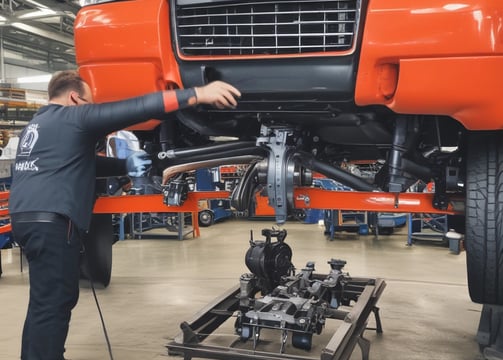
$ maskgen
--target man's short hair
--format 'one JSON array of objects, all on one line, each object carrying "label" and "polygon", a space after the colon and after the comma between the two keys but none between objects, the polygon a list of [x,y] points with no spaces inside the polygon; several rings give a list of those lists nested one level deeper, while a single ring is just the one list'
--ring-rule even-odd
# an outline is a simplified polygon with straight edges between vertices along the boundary
[{"label": "man's short hair", "polygon": [[53,75],[48,85],[48,94],[49,100],[58,97],[66,92],[71,91],[75,91],[81,96],[83,95],[84,91],[83,79],[81,78],[76,70],[65,70],[57,72]]}]

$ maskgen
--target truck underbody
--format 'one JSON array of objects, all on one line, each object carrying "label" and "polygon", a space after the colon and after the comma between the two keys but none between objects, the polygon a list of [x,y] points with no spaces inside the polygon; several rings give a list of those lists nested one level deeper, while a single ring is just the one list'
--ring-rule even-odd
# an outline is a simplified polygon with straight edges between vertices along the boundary
[{"label": "truck underbody", "polygon": [[[230,164],[248,164],[248,170],[232,194],[232,204],[238,210],[247,209],[257,186],[265,187],[278,224],[283,224],[295,208],[305,206],[341,209],[352,205],[351,210],[374,210],[376,197],[382,196],[394,212],[435,212],[465,215],[465,225],[456,230],[465,234],[469,290],[473,302],[503,306],[503,274],[501,189],[503,185],[502,104],[503,83],[499,77],[503,63],[500,24],[503,17],[503,7],[491,0],[470,0],[457,5],[445,0],[410,1],[392,0],[316,0],[282,1],[137,0],[125,2],[112,2],[83,7],[75,22],[76,55],[80,73],[91,86],[96,101],[109,101],[160,90],[201,86],[215,80],[225,81],[237,87],[243,95],[235,109],[223,110],[202,106],[173,113],[130,128],[140,140],[141,146],[155,158],[150,175],[162,179],[162,191],[172,195],[166,202],[180,207],[184,187],[184,174],[195,169]],[[320,173],[353,189],[345,200],[332,194],[318,204],[315,188],[308,190],[314,173]],[[434,183],[434,194],[408,192],[417,182]],[[355,171],[362,163],[373,164],[374,172]],[[104,37],[108,40],[97,44],[95,39]]]}]

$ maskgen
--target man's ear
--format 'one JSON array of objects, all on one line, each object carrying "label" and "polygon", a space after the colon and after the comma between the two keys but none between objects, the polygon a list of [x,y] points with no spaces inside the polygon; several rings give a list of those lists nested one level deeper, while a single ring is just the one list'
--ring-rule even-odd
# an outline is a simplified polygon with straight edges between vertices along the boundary
[{"label": "man's ear", "polygon": [[78,101],[76,96],[75,93],[76,92],[70,91],[68,95],[69,99],[69,105],[78,105]]}]

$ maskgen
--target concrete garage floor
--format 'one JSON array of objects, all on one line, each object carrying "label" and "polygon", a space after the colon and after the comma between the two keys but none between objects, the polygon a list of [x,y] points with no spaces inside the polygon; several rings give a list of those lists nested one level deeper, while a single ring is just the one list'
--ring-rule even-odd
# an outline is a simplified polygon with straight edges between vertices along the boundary
[{"label": "concrete garage floor", "polygon": [[[475,337],[481,309],[480,305],[472,303],[468,296],[466,281],[465,254],[453,255],[448,248],[425,244],[417,244],[407,248],[405,233],[379,237],[342,234],[333,241],[327,240],[323,233],[323,228],[315,224],[287,223],[285,227],[288,231],[287,242],[293,250],[293,262],[297,268],[302,268],[308,260],[315,260],[317,273],[328,273],[327,259],[339,258],[347,260],[346,270],[353,276],[383,277],[387,284],[379,303],[384,333],[379,335],[369,329],[364,336],[371,341],[370,358],[384,360],[404,359],[467,360],[482,360]],[[241,220],[228,220],[207,228],[202,228],[200,237],[183,240],[165,239],[149,240],[147,232],[142,240],[125,240],[114,245],[114,257],[112,281],[108,288],[97,291],[110,339],[115,360],[182,359],[168,356],[164,347],[179,331],[179,324],[185,320],[190,320],[197,311],[228,289],[237,285],[240,275],[248,271],[244,263],[244,256],[248,248],[249,232],[253,228],[256,240],[262,240],[261,229],[271,227],[273,223]],[[21,332],[28,299],[28,272],[19,272],[19,249],[1,250],[4,273],[0,279],[0,360],[18,359]],[[103,360],[109,358],[94,299],[90,288],[82,288],[79,303],[74,311],[67,343],[66,357],[73,360]],[[231,342],[235,338],[231,329],[221,337]],[[356,349],[351,359],[361,359],[360,351]],[[371,316],[369,326],[375,323]],[[319,335],[314,335],[314,343]]]}]

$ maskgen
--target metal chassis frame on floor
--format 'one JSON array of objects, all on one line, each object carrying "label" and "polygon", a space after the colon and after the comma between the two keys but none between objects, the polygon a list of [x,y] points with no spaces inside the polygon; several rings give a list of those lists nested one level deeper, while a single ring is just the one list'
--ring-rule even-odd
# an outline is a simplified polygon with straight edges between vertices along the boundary
[{"label": "metal chassis frame on floor", "polygon": [[[239,302],[240,287],[238,286],[228,291],[208,305],[197,314],[193,320],[181,324],[182,332],[176,336],[174,340],[167,345],[169,355],[181,355],[187,360],[197,357],[226,360],[313,360],[313,357],[308,357],[263,351],[258,351],[228,347],[208,345],[203,344],[204,340],[230,318],[239,307]],[[363,360],[369,360],[370,342],[362,336],[366,329],[369,315],[373,312],[376,320],[376,331],[381,334],[382,330],[378,309],[376,305],[386,285],[383,279],[377,278],[350,277],[346,287],[356,291],[360,294],[356,303],[352,306],[350,311],[336,309],[330,318],[343,321],[337,329],[325,347],[321,351],[320,360],[346,360],[350,358],[357,343],[361,350]],[[315,275],[321,279],[323,275]],[[236,335],[237,342],[240,336]]]}]

